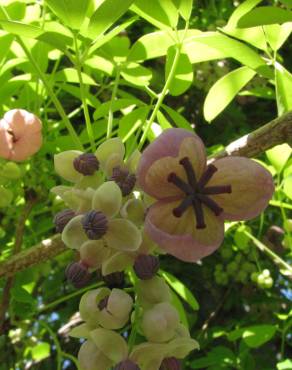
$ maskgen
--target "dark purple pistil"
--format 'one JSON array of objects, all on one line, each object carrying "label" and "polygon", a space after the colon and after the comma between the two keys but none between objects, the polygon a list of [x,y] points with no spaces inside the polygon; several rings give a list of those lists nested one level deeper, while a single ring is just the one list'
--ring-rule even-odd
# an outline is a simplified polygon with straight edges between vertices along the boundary
[{"label": "dark purple pistil", "polygon": [[206,186],[209,181],[217,170],[217,169],[213,164],[209,164],[199,180],[197,180],[195,172],[188,157],[185,157],[178,162],[183,166],[187,177],[187,183],[174,173],[170,173],[168,177],[168,181],[180,189],[185,195],[179,206],[172,210],[175,217],[181,217],[184,212],[191,206],[194,211],[196,219],[196,225],[197,229],[202,229],[206,227],[202,204],[206,205],[217,217],[224,211],[209,195],[221,194],[226,193],[232,193],[231,185],[213,186]]}]

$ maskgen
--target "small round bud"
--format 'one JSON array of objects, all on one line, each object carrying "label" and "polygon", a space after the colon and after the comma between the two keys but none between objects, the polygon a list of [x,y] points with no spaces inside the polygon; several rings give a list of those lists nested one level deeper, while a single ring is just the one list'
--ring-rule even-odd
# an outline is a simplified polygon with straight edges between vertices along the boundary
[{"label": "small round bud", "polygon": [[115,181],[116,183],[120,188],[123,196],[125,196],[129,195],[132,191],[135,185],[136,181],[136,177],[134,174],[130,174],[128,170],[124,169],[122,169],[118,166],[113,168],[111,180]]},{"label": "small round bud", "polygon": [[162,362],[160,367],[159,370],[182,370],[181,362],[174,357],[168,357],[170,358],[165,358]]},{"label": "small round bud", "polygon": [[102,236],[106,234],[108,227],[108,222],[107,218],[102,212],[93,210],[85,214],[81,222],[84,230],[89,239],[93,240],[97,240],[101,238]]},{"label": "small round bud", "polygon": [[56,214],[54,218],[54,223],[56,228],[56,232],[61,233],[69,221],[76,216],[76,214],[73,210],[69,209],[66,209]]},{"label": "small round bud", "polygon": [[152,256],[153,255],[148,255],[140,254],[136,259],[134,265],[134,269],[136,274],[140,279],[145,280],[151,279],[156,274],[159,269],[160,265],[158,257]]},{"label": "small round bud", "polygon": [[124,283],[124,277],[125,279],[124,272],[115,272],[104,276],[103,275],[103,280],[108,287],[111,288],[119,288],[123,287]]},{"label": "small round bud", "polygon": [[140,370],[140,367],[130,360],[128,359],[126,359],[115,366],[114,370]]},{"label": "small round bud", "polygon": [[65,274],[66,278],[73,284],[75,288],[80,288],[84,286],[89,282],[90,278],[90,274],[88,271],[87,267],[85,266],[81,263],[77,262],[73,262],[66,267]]},{"label": "small round bud", "polygon": [[83,153],[74,159],[73,164],[74,167],[76,171],[86,176],[93,175],[95,171],[99,170],[99,162],[94,154],[90,153]]}]

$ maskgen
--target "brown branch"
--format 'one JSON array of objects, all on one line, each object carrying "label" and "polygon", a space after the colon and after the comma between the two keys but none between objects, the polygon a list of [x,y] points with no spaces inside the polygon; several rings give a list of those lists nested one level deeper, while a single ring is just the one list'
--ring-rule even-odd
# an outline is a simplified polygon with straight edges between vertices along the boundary
[{"label": "brown branch", "polygon": [[292,145],[292,111],[291,111],[280,117],[275,119],[256,130],[242,137],[228,145],[224,150],[214,155],[211,159],[216,159],[228,156],[236,156],[253,157],[257,156],[261,154],[267,150],[277,145],[285,143]]},{"label": "brown branch", "polygon": [[[24,207],[19,219],[16,229],[14,246],[12,251],[13,255],[19,254],[22,245],[25,227],[25,223],[33,207],[37,200],[36,194],[30,190],[26,193],[27,199]],[[8,277],[5,285],[3,289],[2,299],[0,309],[0,334],[3,330],[3,325],[5,320],[5,316],[7,309],[9,305],[10,295],[10,291],[13,285],[14,279],[13,274],[9,277]]]},{"label": "brown branch", "polygon": [[[288,112],[288,113],[274,120],[245,136],[231,143],[222,151],[218,153],[211,158],[221,158],[227,156],[239,156],[254,157],[275,146],[287,142],[292,144],[292,112]],[[66,250],[65,246],[61,240],[60,235],[55,235],[48,239],[43,241],[37,245],[17,254],[4,263],[0,264],[0,278],[4,276],[12,276],[18,271],[20,271],[33,265],[52,258]]]},{"label": "brown branch", "polygon": [[46,261],[54,257],[68,249],[61,240],[60,234],[57,234],[48,239],[44,240],[38,244],[34,246],[19,253],[0,265],[0,278],[6,276],[6,277],[13,276],[16,272],[21,271],[36,264]]}]

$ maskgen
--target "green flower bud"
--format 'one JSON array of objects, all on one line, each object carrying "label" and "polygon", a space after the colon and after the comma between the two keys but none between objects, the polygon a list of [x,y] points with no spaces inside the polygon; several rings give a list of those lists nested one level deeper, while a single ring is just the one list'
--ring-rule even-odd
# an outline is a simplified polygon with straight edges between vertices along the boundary
[{"label": "green flower bud", "polygon": [[138,298],[139,302],[142,307],[150,307],[158,303],[165,302],[171,302],[171,297],[170,290],[163,278],[156,276],[151,279],[147,280],[140,280],[137,284],[137,290]]},{"label": "green flower bud", "polygon": [[19,167],[16,163],[12,162],[7,162],[2,169],[1,174],[1,176],[3,176],[11,180],[15,180],[21,177],[21,171]]},{"label": "green flower bud", "polygon": [[141,327],[144,334],[148,341],[153,342],[165,342],[171,340],[175,335],[176,329],[179,324],[179,316],[177,310],[168,302],[164,302],[153,306],[150,310],[146,310],[142,318]]},{"label": "green flower bud", "polygon": [[9,206],[12,201],[13,197],[13,193],[8,189],[7,189],[2,186],[0,186],[0,208],[3,208]]}]

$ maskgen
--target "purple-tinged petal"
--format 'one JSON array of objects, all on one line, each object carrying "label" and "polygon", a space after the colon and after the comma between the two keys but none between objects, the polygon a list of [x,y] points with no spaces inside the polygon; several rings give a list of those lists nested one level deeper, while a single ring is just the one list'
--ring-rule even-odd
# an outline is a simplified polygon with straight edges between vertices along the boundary
[{"label": "purple-tinged petal", "polygon": [[224,237],[224,225],[223,221],[214,215],[215,214],[203,205],[204,216],[206,227],[205,229],[196,229],[196,220],[192,209],[190,207],[180,218],[174,217],[170,209],[178,203],[163,201],[159,201],[151,206],[146,217],[145,224],[145,230],[154,241],[165,251],[181,260],[189,262],[194,262],[214,252],[220,245]]},{"label": "purple-tinged petal", "polygon": [[[196,134],[186,130],[177,128],[173,128],[164,131],[158,138],[145,149],[141,157],[137,171],[137,178],[138,184],[146,193],[159,199],[165,198],[179,193],[172,184],[168,183],[167,178],[170,172],[174,172],[183,177],[185,177],[182,166],[177,162],[185,156],[189,156],[192,163],[199,177],[205,166],[206,158],[204,146],[201,140]],[[159,165],[154,165],[156,161],[161,161]],[[164,168],[168,160],[171,162]]]},{"label": "purple-tinged petal", "polygon": [[230,220],[247,220],[258,216],[267,206],[274,192],[274,187],[272,175],[266,169],[256,162],[244,157],[226,157],[213,162],[213,165],[218,169],[206,186],[211,186],[226,185],[231,185],[231,194],[225,194],[209,195],[224,210],[219,218]]}]

